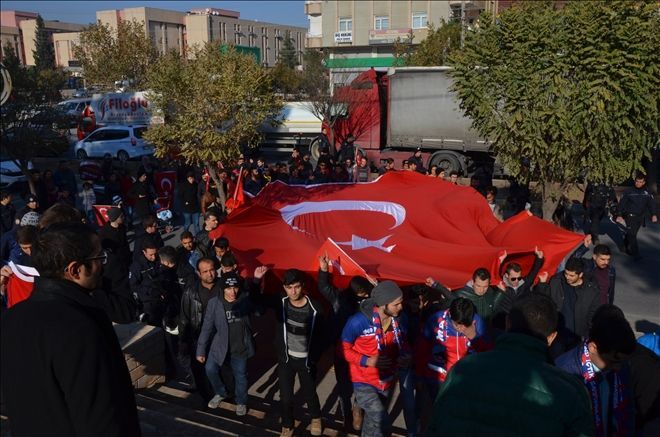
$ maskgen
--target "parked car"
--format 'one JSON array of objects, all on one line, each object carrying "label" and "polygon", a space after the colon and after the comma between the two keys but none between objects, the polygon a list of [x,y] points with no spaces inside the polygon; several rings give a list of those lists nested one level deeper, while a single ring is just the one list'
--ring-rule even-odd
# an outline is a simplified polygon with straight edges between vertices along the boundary
[{"label": "parked car", "polygon": [[[19,167],[15,163],[15,162],[3,153],[0,157],[0,185],[2,188],[9,187],[17,183],[27,183],[27,179]],[[31,161],[28,164],[28,169],[33,169],[33,165]]]},{"label": "parked car", "polygon": [[148,126],[142,125],[130,126],[122,125],[114,125],[100,128],[92,132],[85,138],[77,142],[74,149],[74,153],[78,159],[83,160],[96,157],[101,158],[107,156],[114,157],[123,162],[129,159],[154,154],[154,146],[146,141],[141,137]]},{"label": "parked car", "polygon": [[70,123],[70,127],[75,126],[82,112],[86,106],[91,104],[91,98],[79,98],[77,99],[72,99],[63,101],[57,104],[57,108],[69,119]]}]

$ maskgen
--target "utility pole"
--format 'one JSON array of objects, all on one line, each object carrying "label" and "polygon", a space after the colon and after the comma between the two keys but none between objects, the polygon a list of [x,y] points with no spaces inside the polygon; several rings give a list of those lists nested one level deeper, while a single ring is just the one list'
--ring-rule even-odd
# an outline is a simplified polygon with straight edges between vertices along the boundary
[{"label": "utility pole", "polygon": [[464,46],[465,36],[465,0],[461,0],[461,37],[460,46],[462,50]]}]

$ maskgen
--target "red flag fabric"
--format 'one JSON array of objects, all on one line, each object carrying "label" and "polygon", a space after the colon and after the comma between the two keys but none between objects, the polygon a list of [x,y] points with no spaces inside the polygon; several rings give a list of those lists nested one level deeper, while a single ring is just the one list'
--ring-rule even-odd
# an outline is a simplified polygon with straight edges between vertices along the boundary
[{"label": "red flag fabric", "polygon": [[243,167],[241,167],[237,179],[235,190],[233,194],[232,198],[228,199],[225,204],[227,208],[232,210],[232,212],[240,207],[245,204],[245,196],[243,188],[243,184],[244,174]]},{"label": "red flag fabric", "polygon": [[521,264],[526,274],[534,259],[534,250],[537,245],[546,254],[543,269],[553,274],[564,257],[582,241],[583,236],[557,227],[531,215],[525,211],[501,223],[496,220],[483,196],[470,187],[457,186],[436,178],[430,178],[414,172],[390,172],[368,183],[329,184],[302,186],[290,186],[277,181],[266,186],[246,207],[234,212],[230,218],[210,235],[212,239],[222,235],[229,239],[235,254],[248,271],[259,265],[267,265],[277,273],[289,268],[312,271],[317,255],[329,237],[347,256],[374,278],[395,280],[404,283],[421,283],[430,275],[451,288],[464,286],[476,268],[484,267],[490,270],[493,284],[500,280],[498,256],[506,250],[508,257],[505,263],[514,259]]},{"label": "red flag fabric", "polygon": [[172,198],[174,194],[175,187],[177,175],[176,171],[163,171],[154,173],[153,182],[157,197],[163,197]]},{"label": "red flag fabric", "polygon": [[332,239],[328,238],[318,251],[309,269],[313,271],[317,269],[319,265],[318,258],[327,254],[329,261],[329,272],[340,275],[351,276],[357,276],[355,275],[365,276],[366,272],[339,247]]},{"label": "red flag fabric", "polygon": [[101,227],[107,222],[109,221],[108,212],[112,205],[93,205],[94,213],[98,226]]},{"label": "red flag fabric", "polygon": [[10,261],[9,266],[13,274],[9,278],[7,285],[7,307],[10,308],[20,302],[27,299],[32,294],[34,283],[34,277],[39,276],[39,274],[34,267],[16,264],[12,261]]}]

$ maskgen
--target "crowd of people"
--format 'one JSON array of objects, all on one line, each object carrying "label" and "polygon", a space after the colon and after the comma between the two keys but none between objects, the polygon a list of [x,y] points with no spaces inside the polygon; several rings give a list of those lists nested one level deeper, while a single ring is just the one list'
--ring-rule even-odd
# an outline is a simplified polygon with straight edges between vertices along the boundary
[{"label": "crowd of people", "polygon": [[[240,276],[240,262],[226,237],[213,240],[209,234],[227,218],[215,184],[231,197],[243,172],[243,189],[256,195],[267,182],[318,183],[368,180],[373,169],[348,147],[335,158],[323,147],[315,169],[308,154],[293,153],[290,162],[269,166],[259,159],[217,169],[217,178],[182,165],[175,167],[179,177],[175,210],[184,219],[178,247],[165,245],[154,210],[156,199],[151,181],[157,166],[145,159],[131,184],[122,182],[127,176],[109,166],[102,194],[113,203],[102,226],[97,226],[88,206],[96,203],[94,186],[83,182],[80,192],[74,173],[63,163],[52,175],[53,185],[36,183],[37,193],[27,197],[26,207],[16,214],[10,194],[2,193],[2,385],[13,435],[140,435],[135,399],[124,360],[111,324],[138,321],[164,329],[168,378],[180,380],[200,395],[210,410],[232,397],[237,417],[248,414],[248,361],[256,355],[251,317],[272,312],[272,342],[275,352],[280,398],[281,436],[294,435],[294,389],[296,377],[310,416],[310,435],[323,435],[323,418],[317,390],[316,366],[322,354],[332,349],[341,413],[348,430],[369,437],[390,435],[392,423],[389,411],[395,386],[399,387],[407,435],[641,435],[649,425],[660,420],[660,362],[657,336],[647,338],[650,349],[640,344],[615,300],[616,272],[611,262],[612,248],[598,241],[600,220],[608,213],[625,228],[625,251],[639,257],[636,235],[646,216],[656,222],[655,203],[646,190],[642,173],[618,201],[609,188],[591,184],[584,199],[591,233],[553,277],[541,272],[545,256],[539,246],[529,272],[503,255],[500,259],[501,282],[494,282],[487,265],[477,268],[462,289],[449,290],[438,277],[420,278],[419,284],[405,286],[356,275],[344,290],[334,286],[328,255],[318,258],[318,272],[280,271],[278,288],[266,287],[267,266],[258,267],[247,277]],[[475,176],[471,185],[484,195],[495,217],[503,217],[495,199],[498,191],[485,178]],[[446,178],[440,168],[424,169],[419,150],[403,164],[405,170]],[[379,172],[396,171],[391,160]],[[231,385],[224,379],[222,369],[234,376]],[[458,174],[451,173],[446,181],[458,184]],[[42,407],[35,413],[35,398]]]}]

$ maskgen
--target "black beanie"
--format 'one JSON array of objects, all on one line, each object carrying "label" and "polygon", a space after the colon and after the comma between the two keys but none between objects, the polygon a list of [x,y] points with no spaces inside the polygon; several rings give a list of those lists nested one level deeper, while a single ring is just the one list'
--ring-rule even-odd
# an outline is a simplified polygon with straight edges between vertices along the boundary
[{"label": "black beanie", "polygon": [[395,282],[387,280],[379,283],[373,290],[371,294],[372,299],[377,306],[383,306],[389,304],[394,301],[403,296],[402,290],[400,288]]}]

